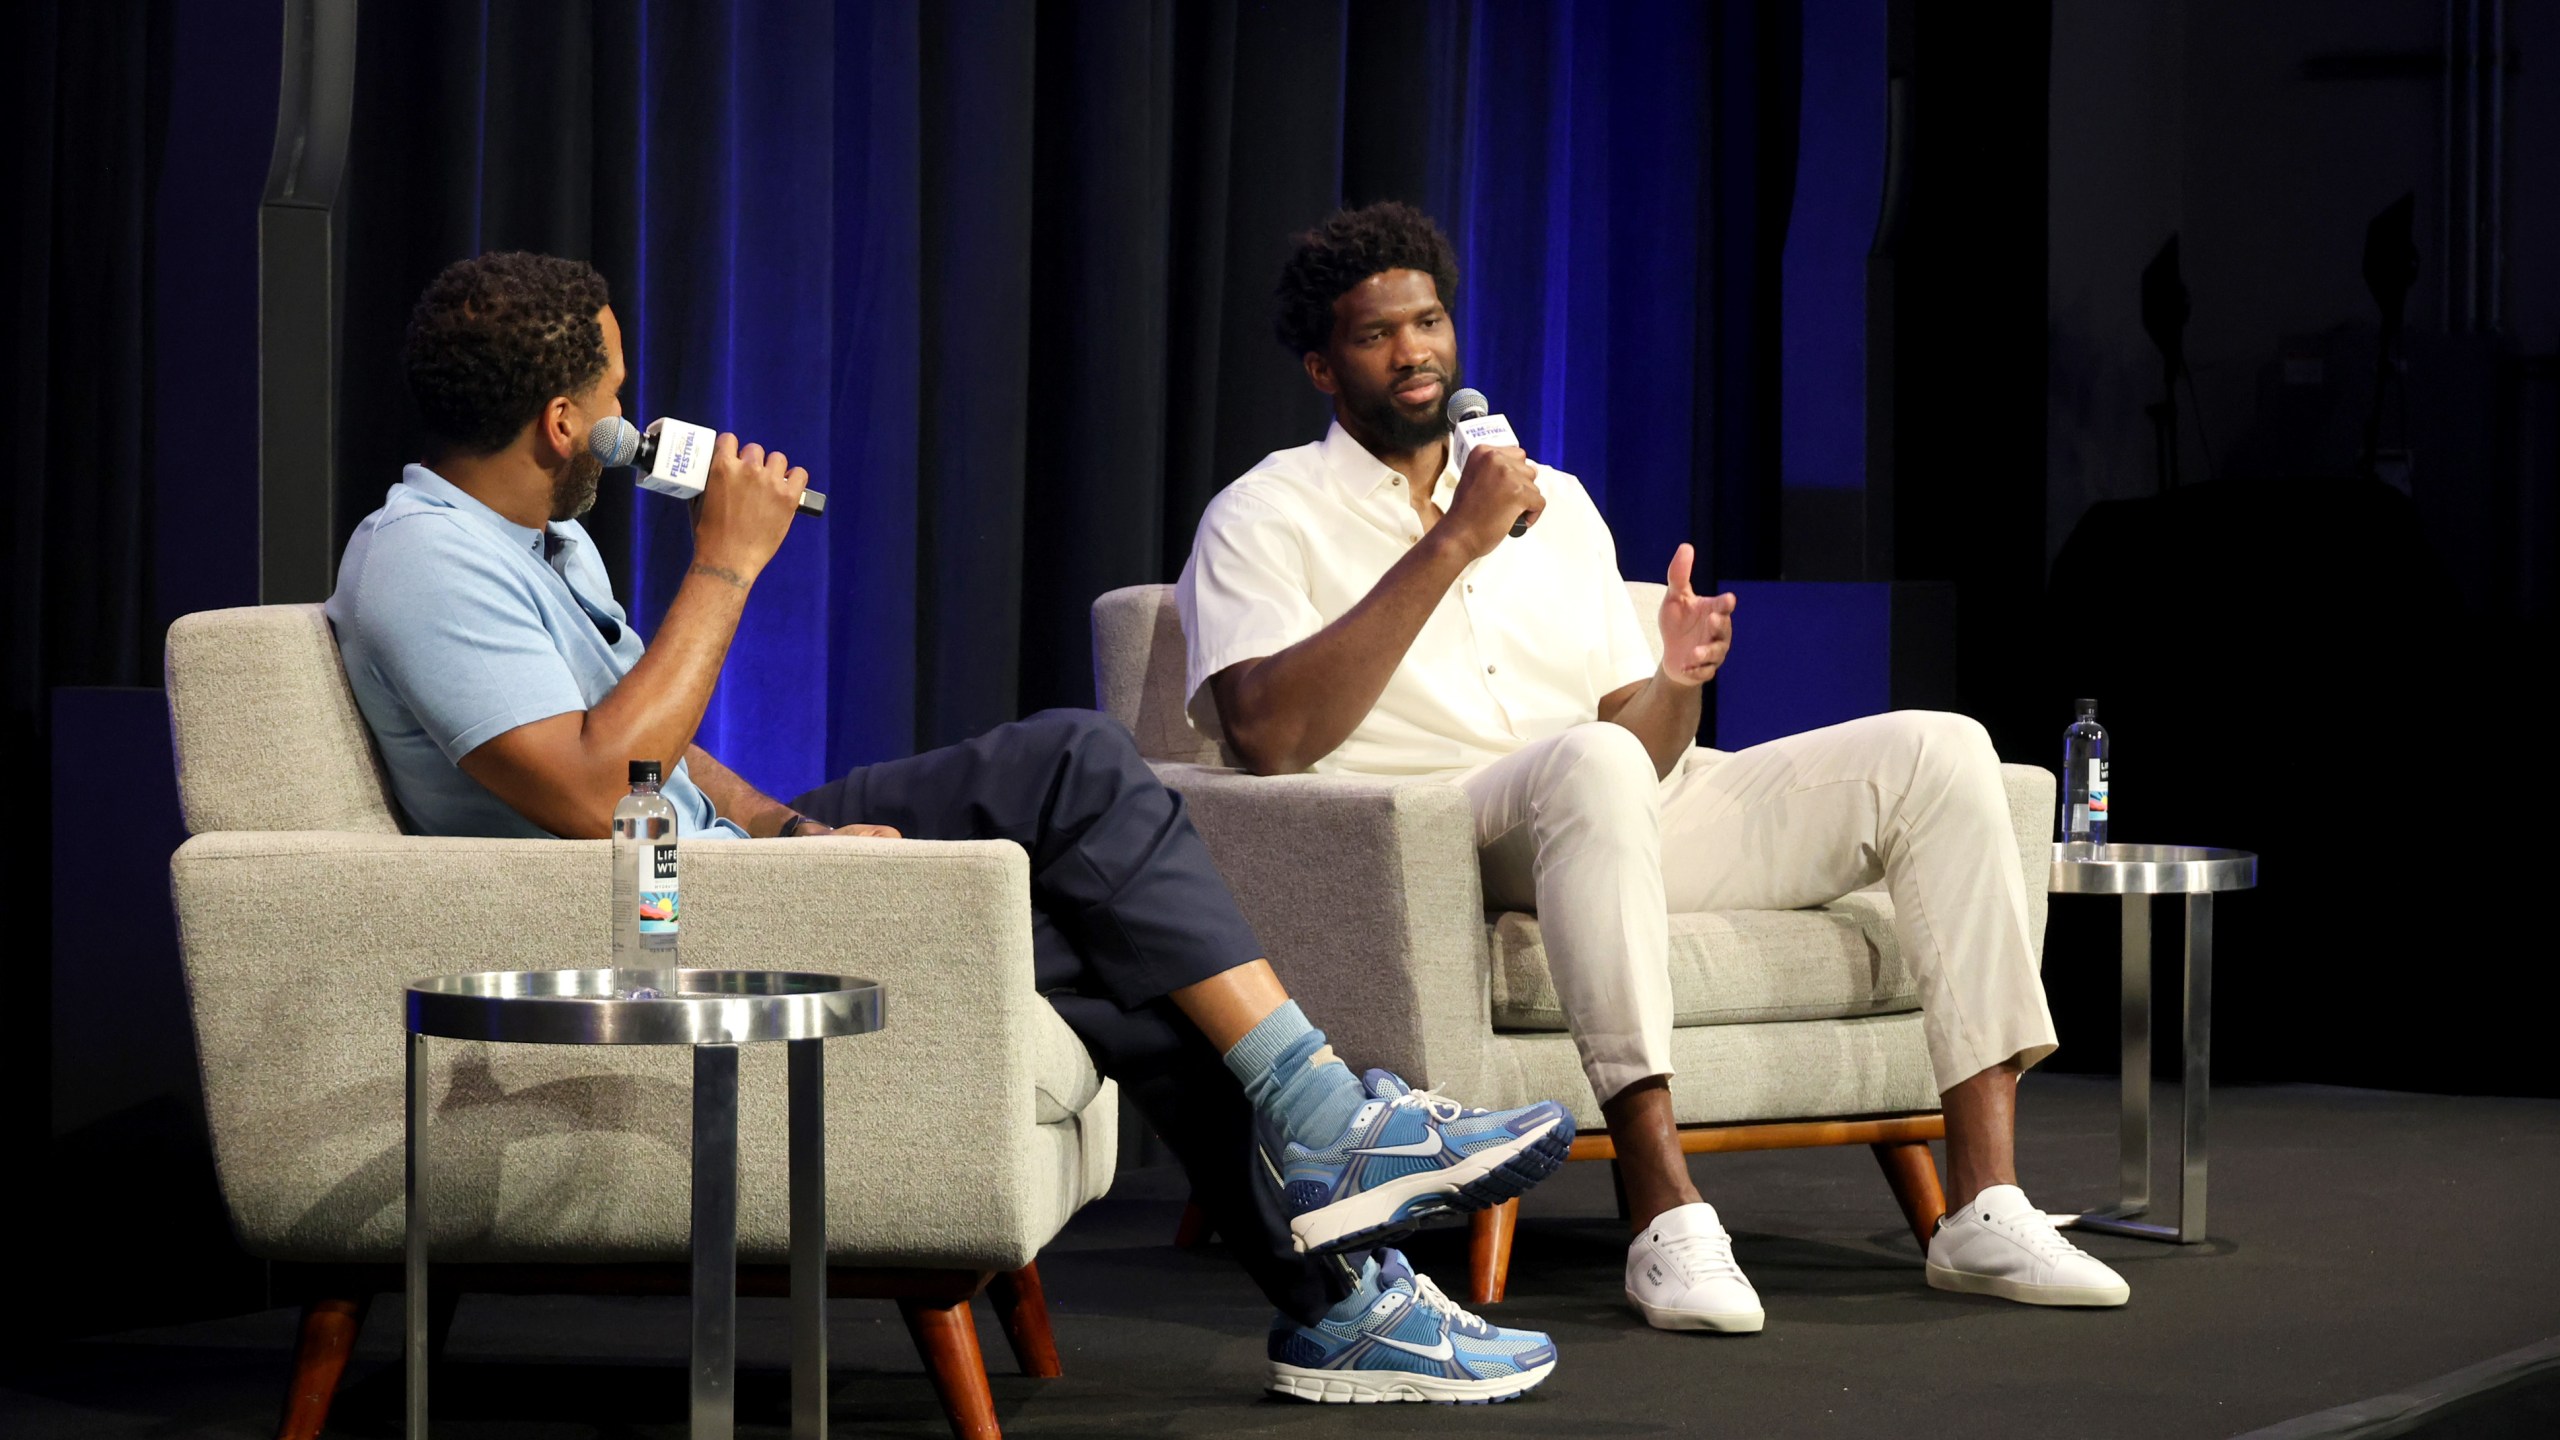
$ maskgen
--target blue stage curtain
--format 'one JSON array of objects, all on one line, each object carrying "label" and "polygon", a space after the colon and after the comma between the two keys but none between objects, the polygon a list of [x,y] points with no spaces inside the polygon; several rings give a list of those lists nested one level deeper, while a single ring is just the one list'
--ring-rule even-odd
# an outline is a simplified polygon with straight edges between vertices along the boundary
[{"label": "blue stage curtain", "polygon": [[[857,498],[868,474],[831,465],[834,234],[830,131],[835,80],[835,8],[792,0],[744,0],[716,6],[646,0],[637,7],[638,109],[630,151],[614,158],[631,173],[637,241],[628,278],[616,277],[633,375],[626,406],[637,416],[677,415],[713,424],[805,463],[832,500],[850,484]],[[840,542],[867,529],[846,516],[796,526],[757,584],[697,738],[705,748],[787,795],[802,777],[816,780],[827,732],[830,568],[861,557]],[[645,496],[631,511],[629,543],[637,579],[624,593],[645,636],[680,582],[692,551],[685,509]]]},{"label": "blue stage curtain", "polygon": [[[481,249],[538,248],[590,258],[612,281],[633,364],[632,411],[692,417],[790,451],[834,498],[826,518],[802,524],[756,590],[701,741],[765,788],[786,794],[849,766],[959,739],[1034,708],[1091,702],[1088,605],[1105,588],[1173,578],[1206,500],[1265,453],[1320,436],[1328,410],[1270,334],[1269,291],[1292,235],[1340,204],[1395,196],[1431,209],[1460,246],[1462,362],[1543,459],[1581,474],[1619,531],[1629,574],[1654,577],[1682,538],[1734,576],[1769,563],[1748,538],[1775,518],[1775,257],[1769,167],[1791,162],[1792,80],[1768,65],[1769,7],[1572,0],[1418,4],[979,0],[749,0],[717,8],[638,0],[522,9],[454,1],[366,13],[351,251],[349,519],[372,507],[411,447],[395,362],[400,316],[438,265]],[[644,630],[679,584],[690,546],[681,510],[611,490],[590,521]]]}]

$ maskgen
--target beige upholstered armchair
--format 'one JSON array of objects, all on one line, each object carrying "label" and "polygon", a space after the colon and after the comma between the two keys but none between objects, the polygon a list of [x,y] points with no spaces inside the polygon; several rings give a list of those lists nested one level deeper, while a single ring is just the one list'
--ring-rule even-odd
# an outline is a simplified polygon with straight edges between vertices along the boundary
[{"label": "beige upholstered armchair", "polygon": [[[173,886],[217,1174],[235,1231],[252,1254],[297,1265],[308,1299],[286,1434],[317,1434],[371,1290],[395,1289],[403,1239],[404,984],[414,976],[471,970],[589,968],[607,963],[609,842],[427,838],[404,834],[319,606],[289,606],[191,614],[170,630],[166,674],[184,813],[193,837],[173,857]],[[883,982],[887,1028],[827,1044],[827,1221],[833,1294],[896,1297],[958,1434],[998,1433],[969,1301],[987,1286],[1026,1372],[1058,1373],[1034,1259],[1071,1216],[1110,1185],[1116,1156],[1116,1094],[1033,986],[1026,856],[1013,844],[809,839],[705,843],[687,850],[685,962],[704,967],[827,969]],[[464,1289],[681,1288],[688,1245],[689,1057],[663,1048],[590,1049],[441,1041],[434,1046],[431,1205],[440,1299]],[[740,1114],[742,1287],[762,1291],[777,1281],[787,1235],[783,1046],[752,1046],[744,1056]]]},{"label": "beige upholstered armchair", "polygon": [[[1381,1065],[1473,1104],[1501,1109],[1551,1097],[1568,1104],[1580,1129],[1574,1159],[1615,1158],[1550,981],[1536,916],[1485,911],[1467,802],[1453,785],[1320,775],[1251,777],[1185,719],[1185,645],[1171,587],[1148,585],[1107,593],[1093,607],[1098,702],[1130,728],[1165,782],[1185,795],[1199,829],[1286,982],[1354,1066]],[[1928,1142],[1944,1135],[1913,979],[1892,934],[1892,901],[1875,889],[1815,909],[1673,915],[1674,1103],[1688,1153],[1864,1143],[1873,1147],[1910,1226],[1923,1240],[1945,1207]],[[2004,766],[2036,934],[2043,932],[2054,780],[2040,768]],[[1472,1299],[1491,1304],[1503,1295],[1517,1201],[1474,1217]],[[1631,584],[1639,613],[1656,614],[1663,586]]]}]

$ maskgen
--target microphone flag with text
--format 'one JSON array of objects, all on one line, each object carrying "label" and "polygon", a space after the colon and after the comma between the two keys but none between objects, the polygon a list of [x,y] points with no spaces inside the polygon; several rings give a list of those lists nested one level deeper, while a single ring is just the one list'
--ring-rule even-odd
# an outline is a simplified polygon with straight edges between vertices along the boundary
[{"label": "microphone flag with text", "polygon": [[[1463,387],[1452,394],[1446,403],[1446,412],[1453,428],[1453,465],[1463,474],[1467,458],[1480,444],[1524,448],[1504,415],[1491,413],[1488,399],[1478,390]],[[1529,529],[1530,517],[1525,511],[1508,533],[1517,539]]]},{"label": "microphone flag with text", "polygon": [[[652,422],[644,433],[623,417],[609,416],[597,422],[590,432],[590,453],[607,468],[636,467],[640,487],[683,500],[692,500],[702,493],[717,437],[713,429],[664,416]],[[824,513],[826,495],[805,488],[797,500],[799,513],[814,516]]]}]

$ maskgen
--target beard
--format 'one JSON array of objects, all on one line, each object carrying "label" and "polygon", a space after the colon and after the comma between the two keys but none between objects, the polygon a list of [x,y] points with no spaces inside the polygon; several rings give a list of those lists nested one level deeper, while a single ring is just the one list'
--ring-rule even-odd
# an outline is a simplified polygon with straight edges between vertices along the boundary
[{"label": "beard", "polygon": [[580,454],[572,459],[571,464],[555,479],[551,500],[551,520],[564,521],[580,518],[591,509],[597,498],[603,466],[600,460],[590,454]]},{"label": "beard", "polygon": [[1450,425],[1443,408],[1458,384],[1453,366],[1450,373],[1431,366],[1395,378],[1397,384],[1425,373],[1441,380],[1442,396],[1417,413],[1399,404],[1389,389],[1355,393],[1347,387],[1343,393],[1344,407],[1377,442],[1396,452],[1412,451],[1436,442],[1448,433]]}]

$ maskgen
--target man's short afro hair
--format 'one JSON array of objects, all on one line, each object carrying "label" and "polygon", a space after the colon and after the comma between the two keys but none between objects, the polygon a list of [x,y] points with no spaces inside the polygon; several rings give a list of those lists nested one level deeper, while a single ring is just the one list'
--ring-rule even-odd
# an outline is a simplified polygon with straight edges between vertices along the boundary
[{"label": "man's short afro hair", "polygon": [[1459,279],[1454,247],[1433,221],[1419,209],[1397,201],[1381,201],[1358,209],[1339,211],[1319,225],[1296,236],[1294,249],[1275,286],[1275,330],[1280,343],[1295,356],[1323,350],[1333,337],[1335,300],[1369,277],[1389,270],[1413,269],[1432,276],[1442,305],[1454,310]]},{"label": "man's short afro hair", "polygon": [[456,262],[439,274],[417,301],[407,329],[404,359],[407,382],[424,424],[435,439],[468,455],[485,455],[503,449],[557,396],[578,394],[605,373],[608,363],[598,314],[610,303],[605,279],[585,262],[522,252],[498,252]]}]

